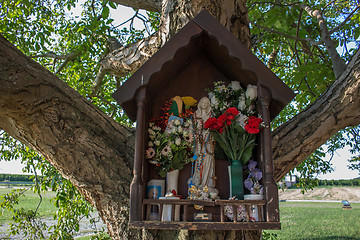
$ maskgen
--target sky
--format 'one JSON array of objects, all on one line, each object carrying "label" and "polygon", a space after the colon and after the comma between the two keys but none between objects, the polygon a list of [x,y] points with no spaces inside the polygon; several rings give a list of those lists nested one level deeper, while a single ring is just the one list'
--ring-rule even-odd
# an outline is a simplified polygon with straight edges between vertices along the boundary
[{"label": "sky", "polygon": [[[358,171],[350,170],[347,168],[348,160],[351,156],[351,154],[347,148],[345,148],[337,151],[334,156],[332,160],[334,171],[330,173],[323,175],[318,176],[319,179],[352,179],[360,176]],[[134,9],[122,6],[118,6],[116,10],[110,8],[110,16],[115,18],[114,26],[122,23],[134,15]],[[23,165],[20,160],[15,160],[8,162],[0,161],[0,173],[23,174],[22,171]],[[137,27],[143,27],[141,20],[137,20],[134,24],[136,28]],[[72,9],[73,16],[79,15],[80,13],[79,9]],[[326,159],[330,159],[330,155],[326,155]],[[145,12],[141,12],[145,15]]]}]

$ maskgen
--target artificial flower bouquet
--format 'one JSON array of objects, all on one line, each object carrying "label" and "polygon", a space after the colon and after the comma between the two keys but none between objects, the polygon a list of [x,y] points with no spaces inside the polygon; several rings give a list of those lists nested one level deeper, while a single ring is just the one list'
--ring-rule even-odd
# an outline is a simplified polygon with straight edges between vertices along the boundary
[{"label": "artificial flower bouquet", "polygon": [[246,90],[242,89],[239,82],[233,81],[228,87],[222,82],[215,82],[213,91],[209,91],[209,96],[215,117],[209,118],[205,123],[205,128],[211,129],[214,138],[230,161],[234,161],[238,160],[245,164],[249,160],[252,155],[252,151],[256,143],[256,138],[255,134],[259,133],[262,125],[262,121],[260,117],[255,116],[255,108],[257,96],[257,87],[252,85],[248,85]]},{"label": "artificial flower bouquet", "polygon": [[251,194],[263,194],[263,187],[260,183],[259,181],[261,180],[263,175],[259,168],[256,168],[257,162],[250,159],[248,163],[247,168],[249,174],[245,181],[244,182],[244,186],[249,190]]},{"label": "artificial flower bouquet", "polygon": [[148,130],[149,136],[148,147],[146,151],[146,157],[150,163],[155,165],[159,175],[165,178],[167,173],[173,170],[181,170],[183,166],[192,160],[193,153],[192,150],[192,136],[190,130],[191,121],[189,117],[192,113],[188,106],[189,102],[193,105],[196,105],[196,100],[190,97],[184,98],[185,102],[186,111],[182,112],[179,112],[180,107],[178,101],[173,100],[166,102],[163,108],[163,112],[159,118],[150,121]]}]

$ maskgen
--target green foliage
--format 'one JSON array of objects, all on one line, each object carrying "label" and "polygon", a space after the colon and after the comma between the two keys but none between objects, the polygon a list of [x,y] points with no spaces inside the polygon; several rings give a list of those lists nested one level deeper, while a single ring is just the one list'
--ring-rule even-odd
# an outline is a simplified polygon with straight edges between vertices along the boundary
[{"label": "green foliage", "polygon": [[[287,1],[250,0],[248,4],[253,46],[253,52],[266,63],[270,64],[270,68],[296,93],[296,97],[280,114],[272,123],[272,128],[277,128],[314,102],[335,80],[330,57],[321,38],[321,31],[317,20],[301,8],[299,4],[308,5],[314,10],[319,10],[323,15],[327,23],[329,30],[336,29],[330,36],[337,47],[342,47],[341,56],[347,63],[359,46],[358,40],[360,33],[359,22],[360,24],[359,11],[352,12],[358,5],[357,1],[300,1],[291,0]],[[319,154],[315,153],[316,157],[310,157],[296,169],[301,171],[300,185],[305,189],[316,186],[316,175],[332,170]],[[338,133],[326,144],[329,152],[333,154],[338,149],[348,146],[352,147],[352,153],[360,156],[358,148],[360,139],[356,141],[360,127],[358,126],[353,128],[348,128]],[[348,166],[352,169],[359,169],[358,157],[354,156]],[[269,63],[273,53],[276,57],[274,61]],[[315,45],[307,40],[311,39],[319,44]],[[351,17],[342,25],[341,25],[347,16]],[[357,130],[355,135],[353,129]]]},{"label": "green foliage", "polygon": [[[38,206],[36,210],[17,209],[16,206],[19,202],[19,198],[23,195],[24,190],[16,190],[8,194],[0,196],[0,207],[9,210],[13,213],[13,218],[14,222],[11,225],[11,229],[10,234],[17,234],[20,232],[26,235],[28,239],[43,239],[45,231],[50,233],[50,238],[55,239],[72,239],[73,233],[79,231],[79,222],[83,217],[92,218],[90,214],[93,209],[80,194],[74,186],[67,180],[63,179],[54,167],[49,164],[45,159],[29,148],[9,137],[7,133],[3,133],[0,138],[1,142],[1,146],[8,146],[2,148],[0,152],[0,160],[19,159],[26,164],[24,171],[34,174],[32,178],[35,184],[31,189],[38,195]],[[48,189],[57,192],[52,201],[58,209],[53,217],[57,220],[57,224],[53,226],[46,226],[39,217],[37,211],[42,201],[44,192]],[[39,171],[43,177],[36,177]]]},{"label": "green foliage", "polygon": [[33,181],[31,180],[35,177],[32,175],[15,174],[0,174],[0,181],[13,181],[22,182]]},{"label": "green foliage", "polygon": [[277,234],[268,232],[269,231],[262,231],[262,238],[260,239],[267,240],[277,240],[278,238],[277,239]]},{"label": "green foliage", "polygon": [[333,170],[330,161],[327,161],[323,159],[325,156],[325,152],[321,149],[323,148],[320,148],[317,150],[309,157],[303,162],[290,172],[290,174],[294,174],[296,170],[300,175],[299,180],[296,186],[301,188],[303,193],[308,190],[318,186],[318,181],[317,176],[320,174],[324,174]]}]

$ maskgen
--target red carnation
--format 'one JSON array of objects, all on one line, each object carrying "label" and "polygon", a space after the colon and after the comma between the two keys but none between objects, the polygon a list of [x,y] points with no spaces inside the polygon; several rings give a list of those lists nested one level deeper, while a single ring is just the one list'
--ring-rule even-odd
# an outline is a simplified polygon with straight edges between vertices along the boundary
[{"label": "red carnation", "polygon": [[245,129],[248,133],[252,134],[256,134],[259,133],[260,129],[259,128],[262,121],[261,119],[254,116],[250,116],[246,122]]},{"label": "red carnation", "polygon": [[219,128],[217,124],[217,122],[218,122],[216,118],[209,118],[204,124],[204,128],[209,129],[219,129]]},{"label": "red carnation", "polygon": [[255,134],[259,133],[260,129],[256,128],[252,128],[251,126],[247,125],[245,125],[245,131],[246,131],[251,134]]},{"label": "red carnation", "polygon": [[224,124],[225,120],[226,122],[227,116],[224,114],[222,114],[222,116],[221,114],[217,120],[217,123],[220,129],[221,128],[225,125]]},{"label": "red carnation", "polygon": [[239,113],[238,109],[234,107],[232,107],[228,108],[225,112],[226,114],[235,116],[239,114]]}]

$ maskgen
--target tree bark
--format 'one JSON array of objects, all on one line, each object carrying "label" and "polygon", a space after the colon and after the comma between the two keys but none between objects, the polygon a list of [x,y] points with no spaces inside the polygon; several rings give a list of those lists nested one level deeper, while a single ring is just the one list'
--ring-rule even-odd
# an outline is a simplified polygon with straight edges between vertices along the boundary
[{"label": "tree bark", "polygon": [[162,0],[109,0],[111,1],[118,4],[130,7],[137,9],[142,9],[155,12],[160,12],[161,10],[161,4]]},{"label": "tree bark", "polygon": [[103,59],[100,63],[104,70],[120,77],[126,76],[134,72],[139,68],[162,46],[177,32],[189,22],[195,16],[203,9],[207,10],[224,26],[229,30],[248,47],[250,46],[249,29],[249,22],[247,17],[246,0],[219,0],[215,1],[211,0],[167,0],[163,2],[161,10],[161,22],[159,31],[142,41],[128,45],[116,50]]}]

